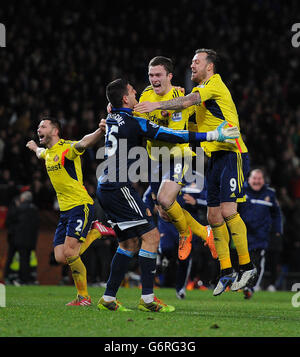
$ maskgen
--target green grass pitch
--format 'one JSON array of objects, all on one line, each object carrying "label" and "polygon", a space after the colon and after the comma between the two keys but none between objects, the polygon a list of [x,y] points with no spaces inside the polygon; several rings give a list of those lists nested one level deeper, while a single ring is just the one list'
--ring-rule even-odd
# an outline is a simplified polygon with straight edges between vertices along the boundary
[{"label": "green grass pitch", "polygon": [[6,307],[0,307],[0,337],[198,337],[300,337],[300,307],[294,307],[291,302],[294,292],[256,292],[251,300],[245,300],[241,292],[227,292],[217,297],[213,297],[211,290],[205,291],[195,290],[187,292],[186,300],[177,300],[174,289],[161,288],[155,290],[156,295],[164,301],[176,307],[176,311],[172,313],[147,313],[138,311],[137,306],[141,291],[137,288],[120,288],[118,298],[126,307],[133,309],[132,312],[120,313],[97,310],[97,302],[103,293],[104,288],[88,288],[94,304],[90,307],[68,307],[64,305],[75,297],[75,288],[71,286],[6,286]]}]

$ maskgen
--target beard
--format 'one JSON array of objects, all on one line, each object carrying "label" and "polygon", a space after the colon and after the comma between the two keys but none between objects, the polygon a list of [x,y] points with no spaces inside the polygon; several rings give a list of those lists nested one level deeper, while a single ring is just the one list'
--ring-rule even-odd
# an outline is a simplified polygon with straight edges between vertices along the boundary
[{"label": "beard", "polygon": [[196,83],[200,83],[206,78],[207,74],[206,70],[205,69],[201,71],[197,71],[196,73],[192,73],[191,78],[192,81]]}]

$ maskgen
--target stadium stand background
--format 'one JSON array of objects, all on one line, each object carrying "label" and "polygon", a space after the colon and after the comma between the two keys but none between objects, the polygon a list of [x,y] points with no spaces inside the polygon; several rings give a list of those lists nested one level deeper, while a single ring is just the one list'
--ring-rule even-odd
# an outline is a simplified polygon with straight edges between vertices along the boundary
[{"label": "stadium stand background", "polygon": [[[36,139],[36,130],[40,113],[48,111],[62,121],[65,138],[76,139],[95,129],[100,118],[105,117],[106,109],[105,87],[108,82],[125,74],[140,93],[147,84],[147,64],[153,56],[162,55],[171,57],[175,63],[175,74],[173,83],[190,89],[189,66],[195,50],[200,47],[214,48],[221,54],[220,73],[230,89],[238,109],[242,131],[251,156],[252,167],[265,168],[269,183],[276,189],[284,215],[284,246],[282,252],[282,264],[289,272],[298,274],[300,270],[300,137],[299,71],[300,48],[293,48],[291,26],[300,21],[298,1],[260,0],[230,1],[222,2],[205,0],[163,1],[144,4],[132,1],[113,2],[113,8],[110,1],[46,1],[12,0],[1,5],[0,20],[6,27],[6,48],[0,48],[0,199],[2,222],[0,241],[0,257],[4,258],[6,241],[3,218],[10,201],[21,190],[32,188],[34,201],[43,214],[41,234],[38,245],[38,256],[40,264],[45,264],[40,269],[40,281],[53,282],[49,277],[45,252],[49,255],[53,230],[56,223],[55,196],[43,165],[24,146],[29,139]],[[92,195],[96,191],[96,148],[85,152],[83,167],[86,187]]]}]

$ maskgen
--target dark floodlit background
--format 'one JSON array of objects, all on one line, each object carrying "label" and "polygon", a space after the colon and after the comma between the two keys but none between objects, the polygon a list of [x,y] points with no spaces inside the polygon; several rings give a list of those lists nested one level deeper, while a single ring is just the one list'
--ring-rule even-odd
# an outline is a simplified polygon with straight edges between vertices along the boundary
[{"label": "dark floodlit background", "polygon": [[[284,242],[281,254],[281,264],[291,272],[300,272],[300,94],[300,49],[292,46],[292,25],[300,21],[300,8],[297,1],[260,0],[228,1],[191,0],[138,2],[134,1],[46,1],[12,0],[1,4],[0,20],[6,27],[6,48],[0,48],[0,205],[6,208],[19,192],[29,187],[34,195],[34,201],[41,213],[48,212],[47,219],[42,220],[41,232],[48,227],[51,213],[55,211],[55,196],[43,165],[24,146],[29,139],[37,139],[36,132],[40,112],[47,111],[61,120],[64,130],[64,138],[79,139],[96,128],[100,118],[105,117],[106,109],[105,87],[108,82],[120,76],[127,76],[139,94],[148,83],[147,66],[150,59],[158,55],[170,56],[175,63],[174,84],[184,87],[189,91],[192,87],[189,68],[195,49],[202,47],[212,48],[219,52],[221,59],[219,71],[231,92],[239,113],[241,129],[250,153],[252,166],[265,169],[267,181],[276,189],[284,217]],[[90,193],[94,196],[96,185],[96,170],[98,163],[95,159],[96,148],[85,152],[83,165],[85,184]],[[6,231],[3,224],[0,237],[0,257],[5,255]],[[41,257],[46,249],[51,250],[51,243],[44,248],[39,239],[37,252]]]}]

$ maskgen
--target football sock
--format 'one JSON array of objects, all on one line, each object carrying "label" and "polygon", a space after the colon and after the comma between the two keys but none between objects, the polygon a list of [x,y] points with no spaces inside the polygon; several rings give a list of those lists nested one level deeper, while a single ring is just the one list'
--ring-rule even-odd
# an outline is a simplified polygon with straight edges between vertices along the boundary
[{"label": "football sock", "polygon": [[116,297],[114,297],[107,295],[103,295],[103,298],[105,302],[111,302],[116,300]]},{"label": "football sock", "polygon": [[91,244],[97,239],[101,237],[101,235],[99,231],[95,229],[92,229],[88,232],[87,236],[84,241],[81,245],[79,253],[79,255],[82,255]]},{"label": "football sock", "polygon": [[178,231],[180,235],[187,234],[188,234],[188,226],[187,221],[182,208],[179,203],[175,200],[171,206],[165,210],[174,225]]},{"label": "football sock", "polygon": [[106,289],[104,295],[115,297],[120,286],[124,278],[124,277],[128,270],[129,264],[131,260],[134,255],[134,252],[122,249],[119,246],[112,260],[111,265],[111,269],[109,279],[108,278]]},{"label": "football sock", "polygon": [[235,213],[235,214],[225,219],[227,226],[231,233],[232,239],[237,251],[239,261],[239,265],[244,265],[249,263],[250,262],[249,251],[248,253],[247,231],[246,226],[244,222],[240,216],[239,213]]},{"label": "football sock", "polygon": [[140,249],[138,258],[141,272],[142,295],[148,295],[153,293],[154,277],[155,277],[156,269],[156,263],[157,253],[155,253],[142,249]]},{"label": "football sock", "polygon": [[207,237],[207,233],[206,226],[201,225],[198,221],[194,219],[190,213],[184,209],[182,209],[183,212],[185,216],[188,226],[191,228],[192,232],[203,240],[206,241]]},{"label": "football sock", "polygon": [[230,239],[228,230],[225,222],[223,222],[223,223],[219,225],[211,226],[212,230],[213,230],[214,240],[215,247],[217,252],[221,270],[227,269],[232,267],[230,256],[229,243]]},{"label": "football sock", "polygon": [[78,294],[84,297],[88,297],[87,284],[86,268],[79,256],[70,256],[72,257],[67,257],[66,260],[71,269],[72,275]]},{"label": "football sock", "polygon": [[143,295],[141,296],[144,302],[148,304],[149,303],[151,303],[154,299],[154,293],[150,293],[152,294]]}]

